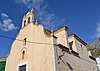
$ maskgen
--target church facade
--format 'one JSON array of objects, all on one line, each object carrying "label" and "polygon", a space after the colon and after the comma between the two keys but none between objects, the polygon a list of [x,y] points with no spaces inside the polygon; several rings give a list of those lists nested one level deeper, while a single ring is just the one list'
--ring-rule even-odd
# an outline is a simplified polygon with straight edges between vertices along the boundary
[{"label": "church facade", "polygon": [[68,35],[67,30],[69,29],[65,26],[64,26],[58,29],[53,32],[50,31],[46,29],[40,24],[39,25],[38,21],[34,22],[34,10],[32,10],[26,14],[23,18],[22,23],[22,27],[19,32],[19,33],[13,43],[12,42],[11,50],[7,58],[5,71],[97,71],[96,63],[94,58],[93,57],[88,55],[88,52],[86,46],[87,44],[77,36],[78,35],[73,34],[69,36]]}]

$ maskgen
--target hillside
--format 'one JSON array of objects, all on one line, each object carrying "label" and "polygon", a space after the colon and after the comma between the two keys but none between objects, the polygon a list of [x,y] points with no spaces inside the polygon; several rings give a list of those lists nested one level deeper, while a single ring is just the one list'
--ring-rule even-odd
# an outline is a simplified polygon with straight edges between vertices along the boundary
[{"label": "hillside", "polygon": [[97,41],[94,41],[90,43],[87,44],[87,47],[88,51],[91,51],[92,56],[96,58],[96,57],[100,56],[100,40],[95,40]]}]

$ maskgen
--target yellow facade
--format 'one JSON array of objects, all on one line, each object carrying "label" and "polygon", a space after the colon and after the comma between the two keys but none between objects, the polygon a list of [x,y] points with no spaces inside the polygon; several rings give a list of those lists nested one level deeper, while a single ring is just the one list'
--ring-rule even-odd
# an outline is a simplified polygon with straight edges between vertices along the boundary
[{"label": "yellow facade", "polygon": [[[52,45],[51,47],[51,41],[50,37],[51,39],[50,35],[46,34],[45,31],[44,27],[42,25],[38,24],[34,24],[34,22],[27,23],[24,27],[24,21],[22,25],[22,28],[16,38],[17,40],[14,41],[11,47],[11,50],[7,58],[6,71],[18,71],[18,67],[19,65],[25,63],[25,61],[28,66],[28,71],[53,71],[54,67],[53,64],[54,66],[53,62],[54,64],[53,57],[53,50],[51,49]],[[31,16],[33,16],[33,13],[32,15],[30,11],[28,15],[25,16],[23,21],[26,19],[29,17],[30,17],[32,18],[30,21],[33,21],[33,18]],[[26,44],[25,46],[23,40],[26,38]],[[22,58],[23,52],[23,50],[25,54],[24,56],[26,57]],[[48,57],[47,61],[46,59],[47,57],[48,55]],[[27,16],[28,16],[27,18],[26,16]],[[20,41],[21,39],[22,41]],[[46,60],[46,62],[44,61]],[[45,62],[45,66],[44,64]]]}]

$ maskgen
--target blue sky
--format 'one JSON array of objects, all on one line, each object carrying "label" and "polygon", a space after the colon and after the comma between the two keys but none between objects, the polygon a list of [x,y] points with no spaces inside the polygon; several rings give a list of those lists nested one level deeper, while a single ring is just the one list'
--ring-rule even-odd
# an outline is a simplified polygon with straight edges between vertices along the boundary
[{"label": "blue sky", "polygon": [[[69,27],[68,34],[76,34],[82,39],[86,42],[91,42],[99,38],[100,36],[100,0],[0,0],[0,35],[2,35],[10,37],[15,38],[17,34],[21,27],[22,18],[28,11],[29,8],[30,10],[33,6],[36,12],[35,19],[39,20],[39,23],[41,23],[47,28],[52,31],[64,25],[65,25]],[[1,37],[0,38],[0,56],[7,56],[10,50],[11,45],[13,41],[13,40]]]}]

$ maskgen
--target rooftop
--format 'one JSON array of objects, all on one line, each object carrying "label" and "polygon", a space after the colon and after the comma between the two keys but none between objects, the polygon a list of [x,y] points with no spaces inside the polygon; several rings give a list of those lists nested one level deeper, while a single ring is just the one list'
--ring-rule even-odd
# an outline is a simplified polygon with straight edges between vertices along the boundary
[{"label": "rooftop", "polygon": [[0,62],[5,62],[7,57],[0,57]]}]

